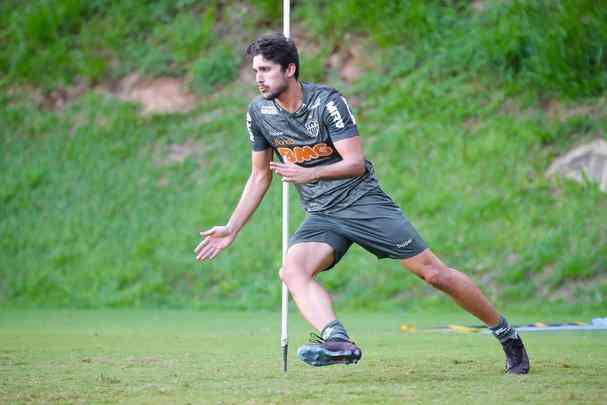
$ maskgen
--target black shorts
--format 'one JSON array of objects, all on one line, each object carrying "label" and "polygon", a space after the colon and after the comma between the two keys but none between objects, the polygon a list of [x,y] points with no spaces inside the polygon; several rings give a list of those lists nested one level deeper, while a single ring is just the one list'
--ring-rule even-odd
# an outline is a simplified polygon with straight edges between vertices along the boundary
[{"label": "black shorts", "polygon": [[333,246],[335,253],[335,262],[325,270],[334,267],[347,251],[352,243],[356,243],[380,259],[389,258],[401,260],[415,256],[427,248],[426,244],[411,223],[406,219],[401,210],[380,188],[366,194],[346,209],[328,214],[318,213],[310,213],[289,241],[290,246],[305,242],[323,242]]}]

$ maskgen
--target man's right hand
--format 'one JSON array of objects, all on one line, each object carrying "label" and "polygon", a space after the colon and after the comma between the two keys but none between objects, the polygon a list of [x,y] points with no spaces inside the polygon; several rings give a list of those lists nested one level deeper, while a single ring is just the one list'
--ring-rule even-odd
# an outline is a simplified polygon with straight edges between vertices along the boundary
[{"label": "man's right hand", "polygon": [[204,238],[197,246],[195,250],[197,261],[211,260],[215,258],[220,252],[232,243],[236,235],[226,226],[216,226],[208,230],[201,232],[200,235]]}]

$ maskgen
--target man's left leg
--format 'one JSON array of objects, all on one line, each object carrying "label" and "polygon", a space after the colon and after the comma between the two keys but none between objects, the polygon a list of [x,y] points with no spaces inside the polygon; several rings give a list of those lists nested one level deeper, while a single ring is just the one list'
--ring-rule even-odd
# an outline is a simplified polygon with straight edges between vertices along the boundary
[{"label": "man's left leg", "polygon": [[529,360],[523,342],[516,332],[489,302],[473,281],[465,274],[445,265],[434,255],[429,248],[417,255],[400,261],[402,266],[422,279],[432,286],[446,293],[461,307],[486,324],[503,346],[506,357],[506,372],[510,374],[527,374],[529,369]]},{"label": "man's left leg", "polygon": [[319,331],[320,335],[313,334],[310,342],[300,347],[297,353],[301,360],[313,366],[323,366],[337,364],[349,364],[358,362],[362,354],[360,349],[349,337],[340,321],[336,319],[330,295],[314,278],[318,273],[332,265],[335,260],[334,248],[327,243],[315,242],[299,242],[290,247],[287,254],[285,265],[280,271],[279,276],[287,285],[296,304],[302,315],[313,327]]}]

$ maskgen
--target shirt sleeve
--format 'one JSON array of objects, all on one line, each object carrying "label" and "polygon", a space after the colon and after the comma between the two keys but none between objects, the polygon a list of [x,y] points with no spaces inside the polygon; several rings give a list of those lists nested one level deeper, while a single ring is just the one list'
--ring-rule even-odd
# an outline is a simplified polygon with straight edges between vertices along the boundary
[{"label": "shirt sleeve", "polygon": [[261,151],[270,148],[271,146],[261,132],[258,127],[255,121],[255,116],[253,111],[251,107],[249,107],[246,117],[246,124],[252,149],[255,151]]},{"label": "shirt sleeve", "polygon": [[345,98],[338,92],[333,92],[328,98],[322,115],[322,119],[324,124],[328,130],[328,134],[333,142],[353,137],[358,135],[356,124],[356,121],[351,111]]}]

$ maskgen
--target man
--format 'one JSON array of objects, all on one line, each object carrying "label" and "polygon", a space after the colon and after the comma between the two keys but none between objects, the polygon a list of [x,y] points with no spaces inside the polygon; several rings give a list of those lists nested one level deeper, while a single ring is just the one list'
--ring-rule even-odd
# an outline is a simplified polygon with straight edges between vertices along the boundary
[{"label": "man", "polygon": [[[345,328],[335,316],[330,296],[314,278],[318,273],[334,267],[354,242],[378,257],[395,259],[406,269],[447,294],[460,306],[488,325],[503,347],[506,357],[506,373],[525,374],[529,369],[529,362],[522,340],[504,317],[500,316],[471,279],[464,274],[443,264],[427,246],[410,222],[403,215],[400,209],[381,189],[374,174],[373,166],[365,157],[354,117],[344,97],[333,88],[299,81],[299,62],[297,49],[292,41],[278,33],[259,38],[246,49],[256,75],[256,83],[261,94],[251,102],[247,115],[247,127],[252,148],[252,170],[240,199],[227,224],[202,232],[203,239],[195,250],[199,261],[213,259],[231,243],[258,206],[269,187],[273,173],[296,186],[307,218],[291,238],[285,264],[278,275],[286,284],[302,316],[320,333],[309,343],[299,348],[298,357],[312,366],[356,363],[361,357],[361,350],[350,338]],[[280,157],[280,162],[272,161],[273,151]]]}]

